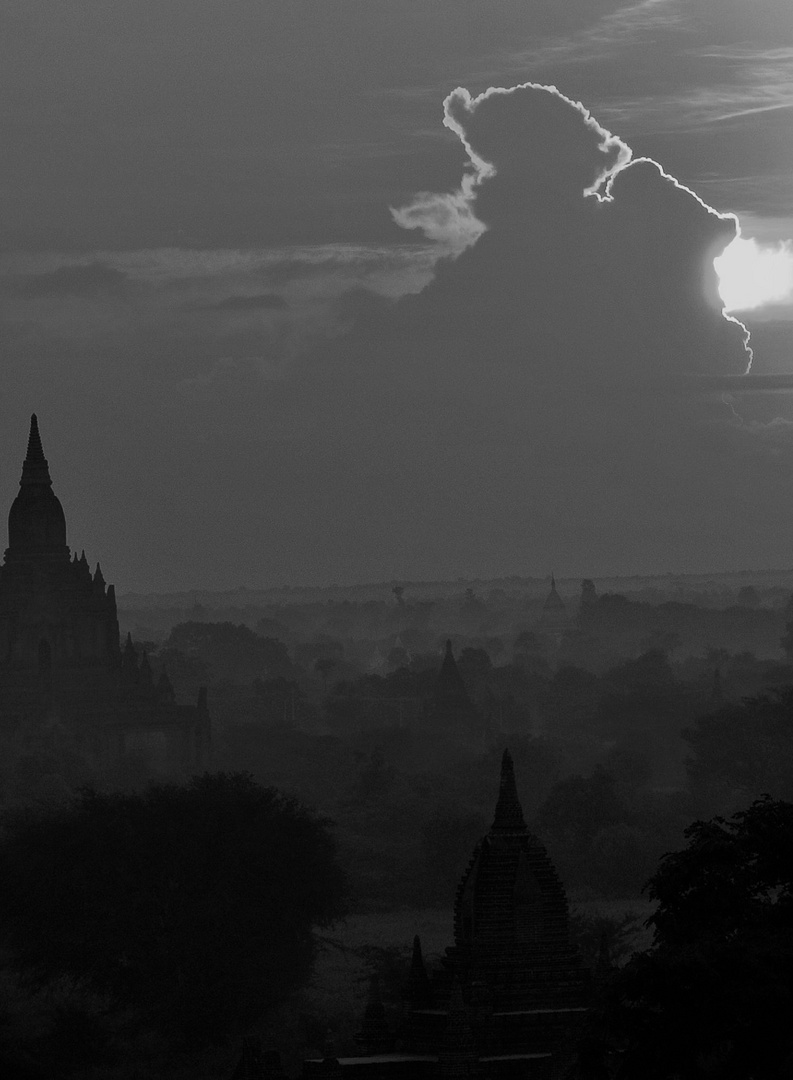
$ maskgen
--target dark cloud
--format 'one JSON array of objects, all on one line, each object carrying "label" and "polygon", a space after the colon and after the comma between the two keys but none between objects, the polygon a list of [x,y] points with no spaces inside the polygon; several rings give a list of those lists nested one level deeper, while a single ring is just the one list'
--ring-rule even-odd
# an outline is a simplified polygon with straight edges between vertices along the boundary
[{"label": "dark cloud", "polygon": [[[713,439],[713,424],[732,425],[735,416],[722,401],[690,392],[690,375],[738,375],[748,367],[744,328],[721,313],[712,258],[736,236],[736,221],[711,210],[652,161],[636,160],[579,105],[552,88],[528,85],[475,98],[460,89],[446,99],[446,120],[467,147],[469,179],[449,195],[424,193],[394,216],[409,227],[421,227],[443,248],[457,248],[468,228],[468,247],[439,261],[435,279],[424,291],[381,310],[357,298],[352,331],[312,352],[305,377],[322,390],[324,409],[317,412],[316,440],[332,450],[342,479],[336,494],[342,522],[364,513],[355,530],[359,546],[391,567],[401,550],[427,574],[485,565],[491,571],[560,561],[594,572],[629,561],[634,566],[723,565],[727,551],[745,550],[750,536],[735,524],[730,455],[741,441]],[[325,519],[325,548],[346,529]],[[350,489],[367,492],[374,510],[367,516]]]},{"label": "dark cloud", "polygon": [[[632,160],[628,146],[601,127],[585,108],[552,88],[528,84],[508,91],[492,90],[475,99],[460,89],[445,101],[446,122],[466,145],[478,178],[469,188],[465,211],[487,228],[479,240],[458,258],[443,261],[434,284],[412,303],[404,302],[405,316],[458,339],[456,350],[490,355],[485,371],[513,365],[537,378],[592,383],[671,379],[685,372],[744,372],[748,361],[742,327],[721,315],[712,260],[736,235],[736,219],[713,212],[651,160]],[[420,226],[425,213],[429,235],[437,234],[430,196],[423,194],[414,205],[396,212],[397,220],[412,215],[411,227]]]}]

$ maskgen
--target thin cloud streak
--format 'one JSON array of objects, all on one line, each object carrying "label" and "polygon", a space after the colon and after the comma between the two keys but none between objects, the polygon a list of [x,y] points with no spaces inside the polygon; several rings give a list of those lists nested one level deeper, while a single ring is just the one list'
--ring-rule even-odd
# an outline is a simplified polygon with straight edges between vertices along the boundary
[{"label": "thin cloud streak", "polygon": [[790,101],[784,102],[745,108],[740,110],[711,117],[709,122],[716,123],[755,114],[772,112],[789,109],[793,109],[793,96]]},{"label": "thin cloud streak", "polygon": [[617,54],[626,46],[633,45],[649,30],[680,28],[684,21],[684,16],[680,10],[679,0],[642,0],[598,19],[594,24],[567,37],[560,37],[534,48],[509,53],[508,64],[514,70],[540,69],[552,63],[571,64],[601,60]]},{"label": "thin cloud streak", "polygon": [[[569,81],[568,74],[580,79],[607,60],[622,70],[622,79],[612,80],[614,86],[647,85],[647,72],[637,78],[644,46],[651,48],[650,70],[661,55],[666,61],[653,77],[657,84],[648,94],[588,93],[589,106],[605,119],[629,126],[630,131],[645,130],[648,122],[663,131],[694,130],[723,121],[793,107],[793,46],[714,44],[706,38],[714,27],[702,7],[697,13],[676,0],[648,0],[602,17],[592,27],[531,49],[513,52],[506,61],[511,70],[543,72],[545,82]],[[696,37],[705,38],[699,46],[691,42]]]}]

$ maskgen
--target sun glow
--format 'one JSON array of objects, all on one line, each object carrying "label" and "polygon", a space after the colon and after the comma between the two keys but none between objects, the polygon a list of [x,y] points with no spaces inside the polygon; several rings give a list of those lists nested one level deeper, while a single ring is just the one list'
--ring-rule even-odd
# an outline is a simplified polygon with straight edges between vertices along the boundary
[{"label": "sun glow", "polygon": [[772,245],[759,244],[756,240],[737,237],[724,250],[720,256],[714,259],[714,264],[719,280],[718,290],[726,312],[753,310],[771,304],[787,304],[793,302],[793,247],[790,241],[782,241]]}]

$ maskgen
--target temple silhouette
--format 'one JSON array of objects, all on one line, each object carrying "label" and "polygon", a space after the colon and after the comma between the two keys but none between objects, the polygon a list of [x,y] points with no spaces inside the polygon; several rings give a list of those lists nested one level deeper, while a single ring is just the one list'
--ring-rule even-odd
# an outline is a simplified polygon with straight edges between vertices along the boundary
[{"label": "temple silhouette", "polygon": [[[412,960],[406,983],[401,1022],[391,1027],[374,978],[361,1028],[356,1038],[359,1055],[336,1057],[330,1044],[322,1057],[304,1062],[304,1078],[353,1076],[365,1080],[400,1080],[477,1077],[481,1080],[504,1080],[513,1076],[544,1080],[563,1077],[575,1062],[577,1046],[587,1020],[590,980],[570,939],[568,903],[563,886],[543,845],[527,828],[518,797],[511,754],[503,752],[499,791],[492,827],[476,846],[458,887],[454,909],[454,944],[447,948],[439,970],[428,973],[418,937],[414,939]],[[248,1075],[268,1076],[267,1070]]]},{"label": "temple silhouette", "polygon": [[[430,696],[424,704],[420,719],[422,742],[428,752],[434,743],[442,749],[444,757],[448,760],[450,754],[469,752],[483,747],[487,731],[486,721],[471,699],[459,670],[452,648],[451,640],[446,640],[443,659]],[[454,737],[450,740],[451,732]]]},{"label": "temple silhouette", "polygon": [[64,511],[54,491],[34,413],[18,493],[9,511],[8,543],[0,573],[0,736],[4,741],[7,761],[30,753],[68,754],[97,769],[133,757],[142,758],[154,774],[177,774],[204,768],[208,760],[210,731],[205,688],[200,691],[196,706],[179,705],[166,672],[155,675],[145,654],[139,657],[129,637],[121,650],[114,586],[106,584],[98,563],[92,575],[84,553],[69,555]]}]

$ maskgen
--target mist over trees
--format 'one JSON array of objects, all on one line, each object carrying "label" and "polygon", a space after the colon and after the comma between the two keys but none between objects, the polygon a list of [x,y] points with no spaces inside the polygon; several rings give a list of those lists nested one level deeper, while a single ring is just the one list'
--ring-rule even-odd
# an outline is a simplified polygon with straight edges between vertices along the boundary
[{"label": "mist over trees", "polygon": [[[593,971],[604,939],[611,957],[626,961],[649,898],[643,886],[693,834],[683,832],[698,818],[731,814],[767,793],[772,800],[790,799],[793,694],[788,593],[756,589],[757,597],[689,593],[684,600],[661,593],[603,594],[587,582],[559,586],[564,605],[556,622],[543,606],[547,585],[533,593],[505,587],[450,589],[431,598],[405,587],[381,597],[227,608],[139,609],[131,615],[134,650],[148,658],[155,679],[166,673],[178,698],[208,684],[215,777],[157,777],[145,752],[99,771],[55,728],[50,743],[9,751],[0,767],[4,820],[3,877],[16,882],[0,903],[6,954],[49,987],[60,977],[76,980],[47,1021],[53,1062],[70,1045],[76,1071],[110,1059],[135,1025],[167,1032],[166,1040],[234,1040],[250,1017],[294,1009],[315,957],[315,930],[342,910],[341,877],[350,912],[367,918],[406,908],[448,910],[474,845],[489,826],[501,753],[509,745],[526,820],[548,849],[574,905],[583,905],[573,924]],[[437,680],[448,638],[468,703],[465,725],[444,721]],[[303,932],[260,917],[289,896],[292,916],[303,915]],[[369,956],[374,970],[396,986],[397,956],[376,948]],[[294,973],[283,981],[254,959],[278,927],[272,963]],[[308,912],[302,895],[309,874],[327,890]],[[58,899],[40,883],[68,870],[69,886]],[[651,1009],[656,983],[641,984],[637,1010]],[[309,1027],[289,1039],[322,1044],[322,1032]],[[582,914],[598,902],[613,915]],[[639,1039],[626,1020],[622,1040]]]},{"label": "mist over trees", "polygon": [[[771,767],[786,745],[784,723],[778,727],[778,745],[743,756],[744,779],[729,776],[730,751],[742,726],[729,710],[752,709],[744,700],[793,683],[784,643],[790,612],[786,590],[757,584],[639,584],[633,594],[599,593],[594,581],[563,585],[561,621],[553,626],[543,608],[548,585],[436,587],[401,585],[322,601],[316,595],[244,607],[212,607],[209,595],[184,614],[155,607],[133,613],[140,637],[162,626],[151,643],[153,663],[166,667],[176,686],[192,691],[199,676],[210,684],[216,761],[226,769],[244,768],[320,808],[336,820],[341,854],[360,904],[442,903],[459,872],[473,824],[490,813],[487,773],[490,761],[507,742],[521,759],[518,773],[527,810],[563,871],[568,887],[599,895],[636,894],[660,854],[674,845],[695,814],[730,810],[765,790],[784,796]],[[478,738],[430,739],[426,719],[446,637],[452,638],[459,673],[481,722]],[[435,821],[461,860],[451,867],[427,839],[426,822]],[[611,791],[608,813],[600,792]]]}]

